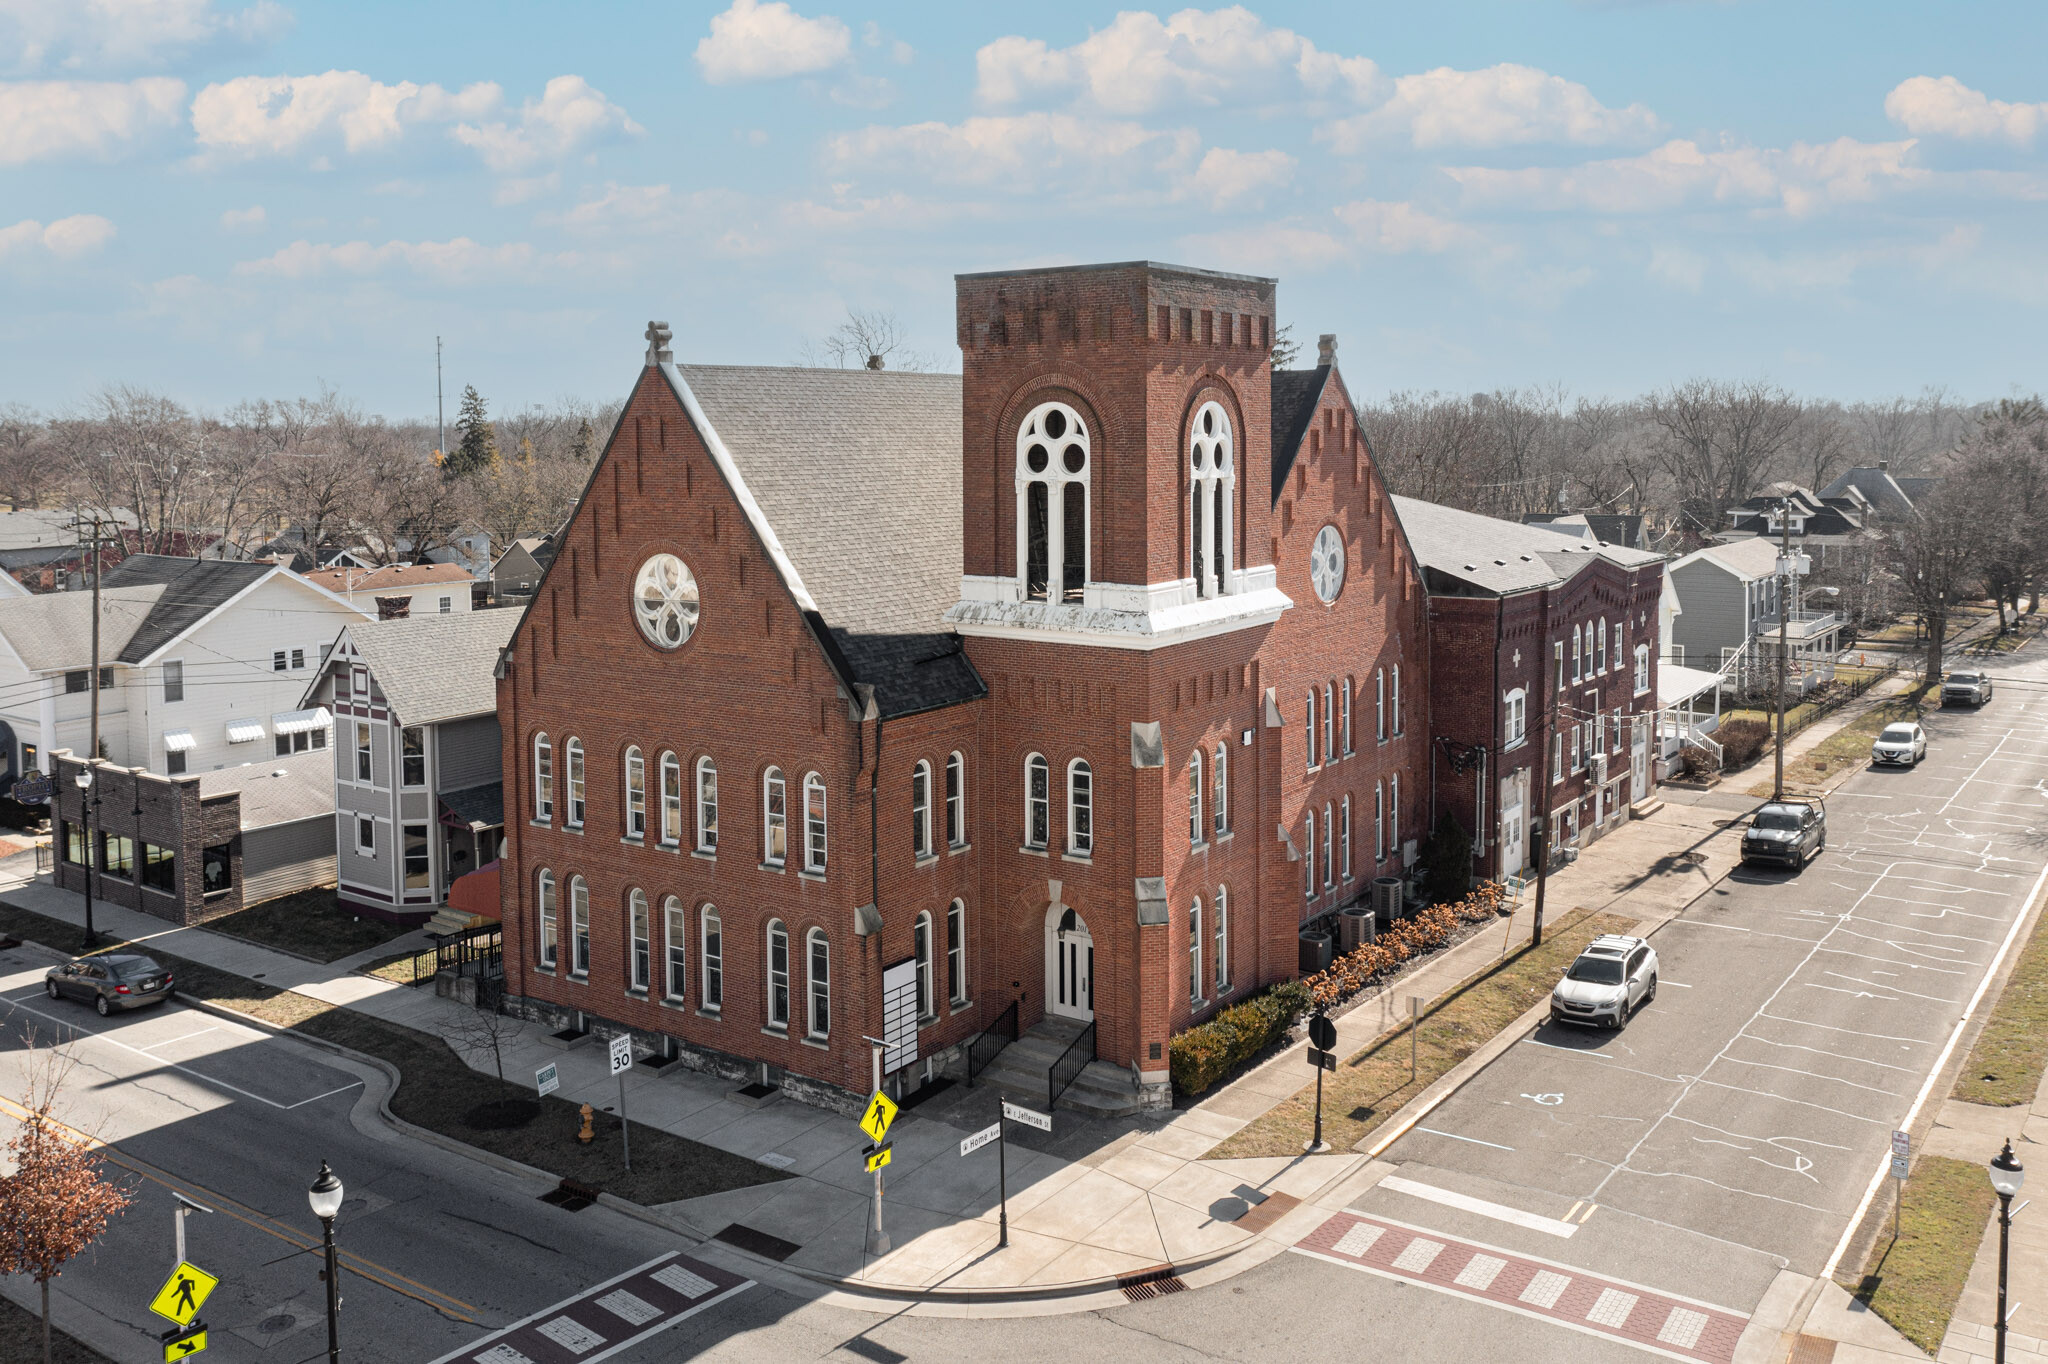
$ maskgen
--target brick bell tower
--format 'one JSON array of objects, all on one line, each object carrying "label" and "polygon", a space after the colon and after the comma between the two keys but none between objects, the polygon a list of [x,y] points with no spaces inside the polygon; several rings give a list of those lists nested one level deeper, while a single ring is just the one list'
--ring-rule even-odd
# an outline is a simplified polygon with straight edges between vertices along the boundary
[{"label": "brick bell tower", "polygon": [[1147,262],[957,276],[957,337],[963,353],[963,554],[961,599],[947,614],[992,692],[987,814],[977,825],[993,842],[990,873],[1001,982],[1020,1003],[1020,1022],[1072,1034],[1092,1022],[1098,1059],[1137,1073],[1149,1098],[1166,1102],[1168,1036],[1264,981],[1293,973],[1294,905],[1275,908],[1287,932],[1266,931],[1262,882],[1258,828],[1272,830],[1278,734],[1268,730],[1257,651],[1290,601],[1276,585],[1271,524],[1270,422],[1275,280]]}]

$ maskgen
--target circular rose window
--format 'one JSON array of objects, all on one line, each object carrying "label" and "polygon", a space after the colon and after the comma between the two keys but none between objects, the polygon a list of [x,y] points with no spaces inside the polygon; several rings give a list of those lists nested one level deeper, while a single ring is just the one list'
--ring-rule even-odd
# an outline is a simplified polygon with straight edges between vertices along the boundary
[{"label": "circular rose window", "polygon": [[1313,586],[1320,599],[1326,603],[1335,601],[1342,588],[1345,566],[1345,547],[1339,531],[1333,526],[1325,526],[1319,532],[1312,545],[1310,569]]},{"label": "circular rose window", "polygon": [[664,649],[676,649],[694,633],[699,617],[699,589],[693,574],[678,557],[668,554],[657,554],[645,561],[636,575],[633,591],[634,612],[639,628],[650,641]]}]

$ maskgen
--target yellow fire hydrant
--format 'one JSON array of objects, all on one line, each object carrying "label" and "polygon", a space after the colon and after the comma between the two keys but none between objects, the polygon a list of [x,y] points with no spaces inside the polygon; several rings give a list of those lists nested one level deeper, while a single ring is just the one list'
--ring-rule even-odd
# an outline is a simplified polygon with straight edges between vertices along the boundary
[{"label": "yellow fire hydrant", "polygon": [[576,1138],[581,1142],[587,1144],[594,1140],[593,1121],[594,1110],[590,1104],[585,1103],[580,1106],[581,1127]]}]

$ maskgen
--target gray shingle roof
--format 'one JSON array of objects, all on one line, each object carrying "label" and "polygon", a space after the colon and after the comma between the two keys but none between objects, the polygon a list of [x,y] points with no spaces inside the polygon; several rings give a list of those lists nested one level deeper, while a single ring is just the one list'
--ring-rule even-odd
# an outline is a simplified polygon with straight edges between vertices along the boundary
[{"label": "gray shingle roof", "polygon": [[1275,370],[1272,374],[1271,412],[1271,469],[1272,497],[1277,502],[1302,444],[1331,370],[1327,364],[1304,370]]},{"label": "gray shingle roof", "polygon": [[1880,515],[1896,517],[1911,513],[1913,505],[1913,499],[1886,470],[1861,465],[1844,472],[1819,493],[1822,498],[1841,496],[1846,488],[1853,487],[1866,498]]},{"label": "gray shingle roof", "polygon": [[238,793],[240,828],[247,830],[332,815],[336,808],[334,789],[334,756],[331,750],[320,749],[260,760],[197,775],[202,800]]},{"label": "gray shingle roof", "polygon": [[137,663],[182,634],[245,589],[275,570],[271,564],[134,554],[104,575],[102,588],[160,586],[166,589],[117,655],[120,662]]},{"label": "gray shingle roof", "polygon": [[1701,548],[1673,567],[1698,559],[1710,560],[1734,572],[1747,581],[1773,576],[1776,570],[1779,543],[1766,537],[1749,537]]},{"label": "gray shingle roof", "polygon": [[474,829],[486,829],[503,825],[503,785],[500,781],[440,794],[440,802],[444,807]]},{"label": "gray shingle roof", "polygon": [[509,643],[522,613],[500,609],[353,623],[344,630],[402,723],[414,726],[496,711],[495,667],[500,650]]},{"label": "gray shingle roof", "polygon": [[1660,561],[1661,555],[1612,545],[1573,544],[1541,525],[1525,525],[1397,495],[1392,502],[1419,563],[1432,572],[1460,580],[1489,593],[1504,595],[1555,585],[1576,574],[1586,565],[1602,559],[1627,567]]},{"label": "gray shingle roof", "polygon": [[942,616],[958,600],[962,562],[961,382],[959,376],[878,371],[692,365],[677,370],[724,445],[822,617],[821,625],[857,681],[873,684],[882,714],[899,714],[972,699],[986,690]]},{"label": "gray shingle roof", "polygon": [[[92,594],[84,590],[0,599],[0,633],[30,671],[74,670],[91,667]],[[105,663],[125,659],[131,642],[168,590],[161,584],[102,588],[101,655]]]}]

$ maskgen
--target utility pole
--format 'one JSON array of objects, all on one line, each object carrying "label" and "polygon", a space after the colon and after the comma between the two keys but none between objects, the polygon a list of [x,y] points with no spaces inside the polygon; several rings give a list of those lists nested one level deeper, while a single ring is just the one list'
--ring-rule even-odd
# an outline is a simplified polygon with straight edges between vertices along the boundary
[{"label": "utility pole", "polygon": [[444,464],[446,454],[442,375],[442,339],[437,334],[436,341],[437,432],[437,453]]},{"label": "utility pole", "polygon": [[1780,500],[1781,546],[1778,562],[1779,601],[1778,608],[1780,618],[1777,665],[1775,745],[1774,801],[1784,801],[1785,698],[1787,675],[1790,602],[1794,592],[1790,546],[1790,500],[1788,495]]},{"label": "utility pole", "polygon": [[99,873],[101,860],[95,847],[95,822],[91,816],[100,802],[95,770],[100,748],[101,608],[101,522],[95,514],[89,551],[92,586],[90,642],[91,663],[87,681],[90,700],[90,728],[86,771],[95,777],[88,789],[81,792],[86,828],[84,855],[86,859],[84,946],[89,951],[97,945],[93,919],[95,882]]},{"label": "utility pole", "polygon": [[1531,947],[1541,947],[1553,809],[1553,781],[1554,746],[1557,742],[1558,705],[1562,689],[1557,673],[1560,665],[1554,653],[1553,658],[1546,661],[1546,670],[1550,675],[1550,695],[1543,730],[1543,743],[1533,770],[1541,795],[1535,842],[1537,877],[1533,914]]}]

